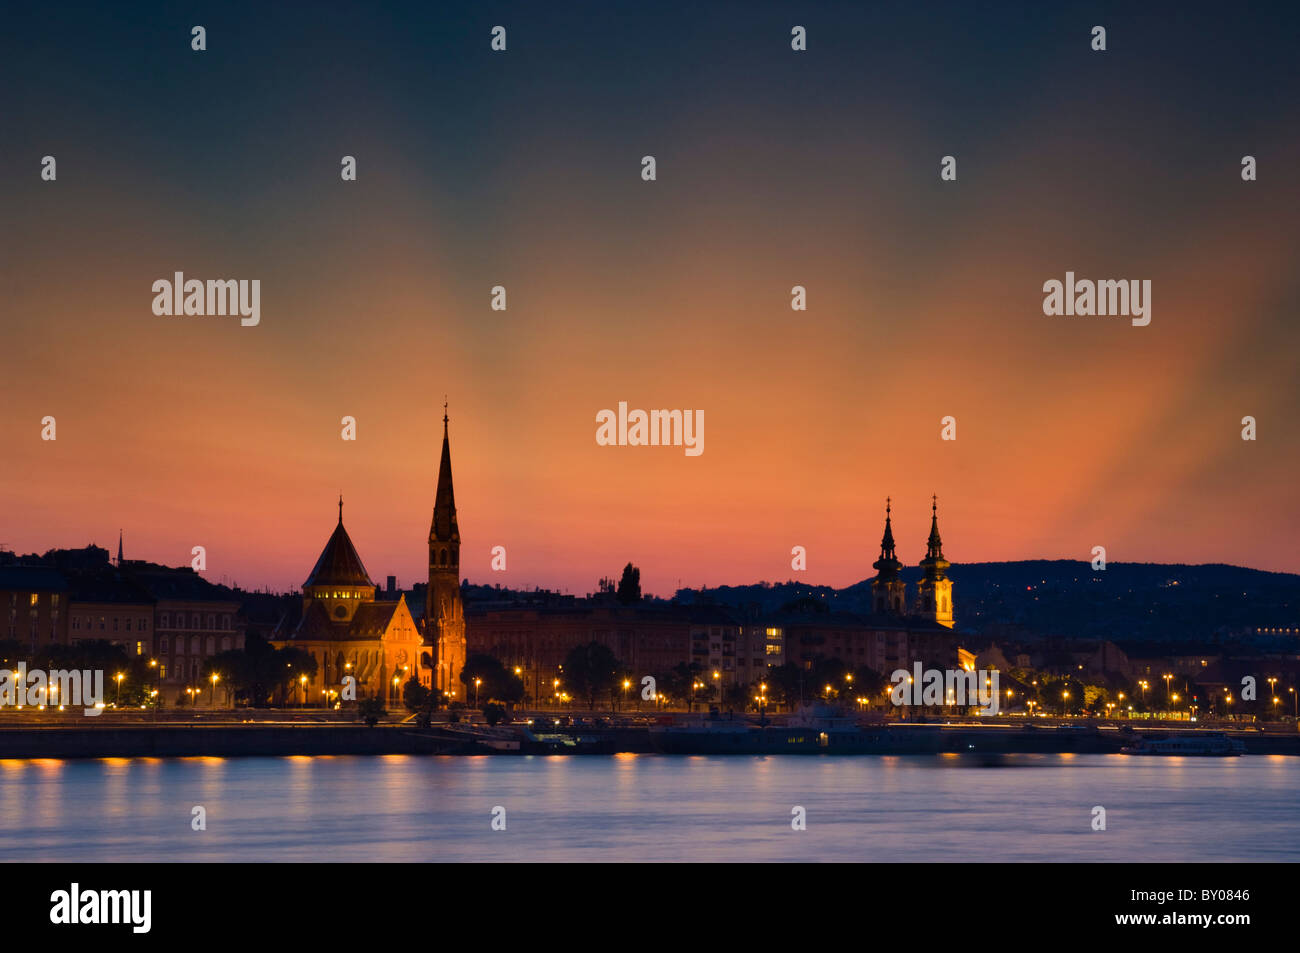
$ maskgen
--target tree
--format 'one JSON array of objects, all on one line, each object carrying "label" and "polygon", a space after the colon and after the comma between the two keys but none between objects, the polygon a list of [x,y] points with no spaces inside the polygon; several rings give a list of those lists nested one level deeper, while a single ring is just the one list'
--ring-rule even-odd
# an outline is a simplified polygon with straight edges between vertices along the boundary
[{"label": "tree", "polygon": [[385,703],[377,694],[360,699],[357,708],[357,715],[369,727],[374,727],[380,719],[387,714]]},{"label": "tree", "polygon": [[748,686],[735,682],[731,682],[724,686],[723,693],[723,703],[726,708],[733,711],[738,709],[743,711],[751,705],[753,696],[757,692],[751,692]]},{"label": "tree", "polygon": [[661,693],[667,696],[670,700],[674,699],[693,700],[694,694],[693,686],[697,682],[702,671],[702,666],[696,662],[687,663],[683,662],[677,664],[668,674],[656,677],[656,682]]},{"label": "tree", "polygon": [[403,703],[407,710],[413,713],[419,712],[429,706],[431,690],[420,683],[413,674],[405,683],[402,691]]},{"label": "tree", "polygon": [[591,711],[595,709],[596,698],[613,689],[617,682],[617,673],[621,666],[611,650],[602,643],[592,641],[586,645],[577,646],[568,653],[563,667],[566,679],[574,694],[586,698]]},{"label": "tree", "polygon": [[[482,653],[475,653],[468,656],[459,678],[466,687],[466,698],[470,699],[476,696],[480,702],[495,701],[513,705],[521,701],[524,695],[525,687],[522,679],[506,668],[501,661],[490,655]],[[480,682],[476,691],[475,680]]]},{"label": "tree", "polygon": [[765,681],[769,686],[768,697],[774,701],[792,708],[801,702],[804,694],[805,672],[796,663],[788,661],[782,665],[769,668]]},{"label": "tree", "polygon": [[892,683],[885,676],[866,666],[862,665],[854,670],[851,691],[852,695],[875,701],[883,697],[885,689],[891,687]]},{"label": "tree", "polygon": [[642,600],[642,594],[640,584],[640,571],[630,561],[625,567],[617,589],[617,600],[624,605],[632,605]]}]

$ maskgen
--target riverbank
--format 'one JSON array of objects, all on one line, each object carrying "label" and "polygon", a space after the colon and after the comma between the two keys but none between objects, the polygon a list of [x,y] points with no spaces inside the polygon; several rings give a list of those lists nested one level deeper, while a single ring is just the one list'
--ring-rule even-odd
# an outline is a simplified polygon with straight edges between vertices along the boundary
[{"label": "riverbank", "polygon": [[[411,723],[368,726],[346,722],[207,723],[185,722],[34,725],[0,725],[0,759],[220,757],[422,754],[426,755],[655,753],[666,749],[647,725],[579,726],[476,725],[436,723],[427,729]],[[1060,753],[1093,754],[1117,753],[1136,736],[1165,734],[1165,729],[1126,731],[1110,726],[894,724],[872,728],[879,747],[851,751],[844,754],[955,754],[980,756],[1023,753],[1048,754]],[[1225,732],[1244,743],[1247,754],[1300,755],[1300,734],[1253,731]],[[706,739],[669,748],[676,754],[728,754],[725,747]],[[812,748],[808,753],[834,754]]]}]

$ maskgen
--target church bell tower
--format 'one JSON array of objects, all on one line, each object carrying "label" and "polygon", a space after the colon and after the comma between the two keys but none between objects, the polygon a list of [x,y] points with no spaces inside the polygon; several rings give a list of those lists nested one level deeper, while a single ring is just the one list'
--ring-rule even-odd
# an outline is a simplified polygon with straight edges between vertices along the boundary
[{"label": "church bell tower", "polygon": [[927,619],[949,628],[954,627],[954,616],[952,596],[952,582],[945,576],[950,564],[943,556],[942,543],[937,524],[937,496],[932,498],[932,524],[927,546],[927,555],[920,563],[922,578],[918,585],[918,614]]},{"label": "church bell tower", "polygon": [[425,643],[432,661],[431,686],[442,690],[449,701],[464,700],[463,686],[459,678],[466,661],[466,638],[462,596],[460,588],[459,553],[461,543],[454,498],[448,431],[448,416],[444,405],[444,431],[435,502],[429,538],[429,571],[425,610]]},{"label": "church bell tower", "polygon": [[891,500],[887,496],[886,517],[880,557],[872,566],[878,571],[877,578],[872,583],[872,609],[874,613],[901,616],[906,612],[906,583],[901,579],[900,572],[903,564],[897,559],[891,524]]}]

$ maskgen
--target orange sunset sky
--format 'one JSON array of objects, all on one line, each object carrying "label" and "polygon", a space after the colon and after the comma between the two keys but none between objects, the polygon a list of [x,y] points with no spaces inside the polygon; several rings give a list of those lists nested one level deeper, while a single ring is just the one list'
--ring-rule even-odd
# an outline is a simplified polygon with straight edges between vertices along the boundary
[{"label": "orange sunset sky", "polygon": [[[807,582],[845,586],[872,574],[889,494],[901,560],[922,558],[934,492],[947,556],[954,561],[1089,557],[1098,544],[1112,561],[1221,562],[1299,572],[1297,471],[1300,134],[1286,44],[1254,46],[1229,34],[1216,55],[1194,60],[1186,45],[1201,27],[1113,17],[1114,50],[1093,57],[1071,22],[991,23],[890,12],[886,31],[852,13],[811,27],[808,53],[790,54],[788,14],[762,10],[720,39],[708,15],[684,28],[597,9],[563,16],[518,8],[506,57],[489,54],[486,21],[356,22],[328,12],[306,28],[274,10],[238,32],[210,24],[211,50],[196,57],[169,24],[42,19],[18,64],[20,103],[2,146],[5,227],[0,399],[0,545],[20,553],[125,540],[127,557],[184,565],[194,544],[208,548],[208,579],[283,590],[300,586],[332,529],[342,491],[345,523],[373,579],[421,580],[447,394],[464,575],[475,582],[588,590],[633,560],[647,590],[791,578],[790,547],[808,548]],[[1044,317],[1042,283],[1066,274],[1152,281],[1152,324],[1139,329],[1120,317]],[[262,321],[153,315],[151,283],[178,270],[190,277],[260,279]],[[703,409],[706,451],[597,446],[595,414],[622,401],[634,408]],[[1240,180],[1243,154],[1259,156],[1260,181]],[[358,181],[339,180],[340,156],[357,156]],[[942,155],[957,156],[957,182],[938,180]],[[488,571],[494,545],[507,547],[508,571]],[[807,287],[808,311],[790,310],[791,286]],[[507,287],[508,311],[489,309],[492,286]],[[657,158],[658,181],[641,181],[640,158]],[[358,440],[340,440],[342,416],[357,418]],[[1258,440],[1240,439],[1242,416],[1258,419]],[[57,181],[39,178],[45,154],[57,156]],[[957,418],[957,440],[939,439],[944,415]],[[57,418],[57,441],[41,440],[43,416]],[[998,49],[970,40],[999,28]]]}]

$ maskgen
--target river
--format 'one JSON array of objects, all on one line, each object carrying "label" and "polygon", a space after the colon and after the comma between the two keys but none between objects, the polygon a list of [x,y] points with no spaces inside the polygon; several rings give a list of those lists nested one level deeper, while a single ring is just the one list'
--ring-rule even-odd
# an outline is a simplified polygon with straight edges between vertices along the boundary
[{"label": "river", "polygon": [[[138,759],[0,761],[0,859],[7,861],[385,861],[1300,861],[1300,758],[1279,756],[1224,758],[1131,757],[1120,755],[1009,755],[988,762],[968,756],[849,756],[693,757],[631,754],[618,756],[486,757],[424,757],[420,756]],[[1106,830],[1093,830],[1093,807],[1105,807]],[[504,830],[492,830],[494,808],[504,808]],[[792,829],[796,806],[803,809],[807,829]],[[206,829],[194,830],[195,807],[203,807]]]}]

